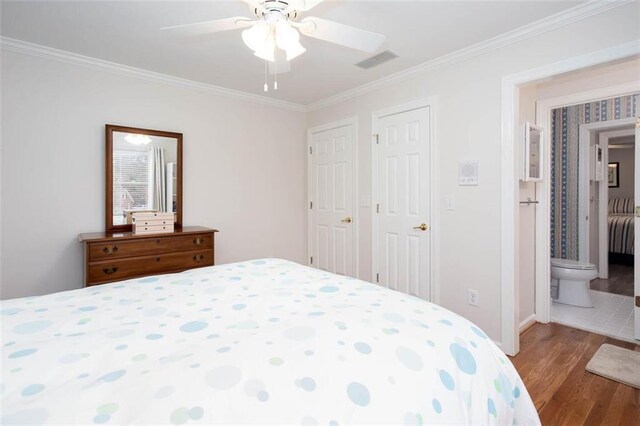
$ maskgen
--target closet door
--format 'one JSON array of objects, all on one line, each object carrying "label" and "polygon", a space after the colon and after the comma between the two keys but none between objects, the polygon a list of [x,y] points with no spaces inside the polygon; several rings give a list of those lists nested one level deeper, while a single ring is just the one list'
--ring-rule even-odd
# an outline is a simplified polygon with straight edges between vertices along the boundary
[{"label": "closet door", "polygon": [[375,210],[377,227],[374,231],[374,246],[378,269],[374,280],[387,287],[429,300],[430,296],[430,238],[430,206],[429,157],[430,153],[429,126],[429,107],[425,107],[381,117],[377,121],[377,170],[376,189],[377,193]]},{"label": "closet door", "polygon": [[334,273],[355,277],[354,246],[354,222],[353,215],[355,210],[353,124],[311,133],[311,140],[309,170],[310,176],[310,252],[310,265],[314,267]]}]

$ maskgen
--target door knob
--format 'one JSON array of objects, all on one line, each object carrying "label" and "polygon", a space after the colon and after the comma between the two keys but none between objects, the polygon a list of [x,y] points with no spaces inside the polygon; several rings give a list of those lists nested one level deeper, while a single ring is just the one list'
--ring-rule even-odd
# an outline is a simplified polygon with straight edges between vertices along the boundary
[{"label": "door knob", "polygon": [[343,223],[351,223],[352,221],[351,217],[347,217],[344,219],[340,221]]},{"label": "door knob", "polygon": [[427,225],[424,223],[423,223],[418,226],[412,228],[415,230],[418,230],[425,231],[429,229],[428,225]]}]

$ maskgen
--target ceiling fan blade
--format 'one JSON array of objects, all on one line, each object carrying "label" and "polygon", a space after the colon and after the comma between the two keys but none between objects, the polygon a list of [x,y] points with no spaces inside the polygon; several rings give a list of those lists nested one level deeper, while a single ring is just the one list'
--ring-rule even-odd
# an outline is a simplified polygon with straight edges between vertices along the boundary
[{"label": "ceiling fan blade", "polygon": [[240,0],[243,2],[247,4],[252,7],[256,7],[260,5],[261,4],[263,0]]},{"label": "ceiling fan blade", "polygon": [[287,12],[292,11],[307,11],[315,7],[319,4],[325,0],[294,0],[289,2],[289,7],[287,8]]},{"label": "ceiling fan blade", "polygon": [[160,28],[161,30],[170,32],[172,35],[180,37],[187,37],[198,36],[237,29],[246,28],[255,22],[245,17],[231,17],[222,19],[181,25]]},{"label": "ceiling fan blade", "polygon": [[280,49],[276,49],[275,54],[275,62],[268,62],[268,67],[270,75],[278,75],[287,73],[291,71],[290,63],[286,58],[286,52]]},{"label": "ceiling fan blade", "polygon": [[366,52],[375,52],[385,40],[385,36],[380,34],[368,31],[331,21],[315,17],[309,17],[304,19],[299,23],[295,25],[300,31],[304,35]]},{"label": "ceiling fan blade", "polygon": [[258,13],[259,10],[264,2],[264,0],[240,0],[249,6],[251,8],[252,12]]}]

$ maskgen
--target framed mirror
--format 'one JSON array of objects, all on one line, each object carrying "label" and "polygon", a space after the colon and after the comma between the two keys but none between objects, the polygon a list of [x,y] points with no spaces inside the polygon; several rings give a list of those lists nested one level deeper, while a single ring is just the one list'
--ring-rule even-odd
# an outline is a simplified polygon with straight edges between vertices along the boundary
[{"label": "framed mirror", "polygon": [[182,225],[182,145],[183,135],[178,133],[110,125],[106,126],[106,231],[128,231],[132,230],[131,215],[136,212],[174,212],[175,227]]},{"label": "framed mirror", "polygon": [[521,180],[524,181],[538,182],[542,181],[543,166],[542,161],[543,160],[544,138],[543,129],[526,121],[522,126],[523,130],[523,142],[522,153]]}]

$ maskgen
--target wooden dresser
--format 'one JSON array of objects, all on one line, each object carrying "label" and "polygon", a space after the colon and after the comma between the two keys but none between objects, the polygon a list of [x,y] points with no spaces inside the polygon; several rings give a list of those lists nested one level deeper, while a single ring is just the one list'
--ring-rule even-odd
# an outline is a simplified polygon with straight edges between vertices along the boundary
[{"label": "wooden dresser", "polygon": [[176,227],[175,231],[171,233],[137,235],[130,232],[107,232],[79,234],[79,240],[84,244],[84,277],[85,285],[89,286],[133,278],[166,273],[178,272],[194,268],[214,265],[214,237],[217,230],[203,227]]}]

